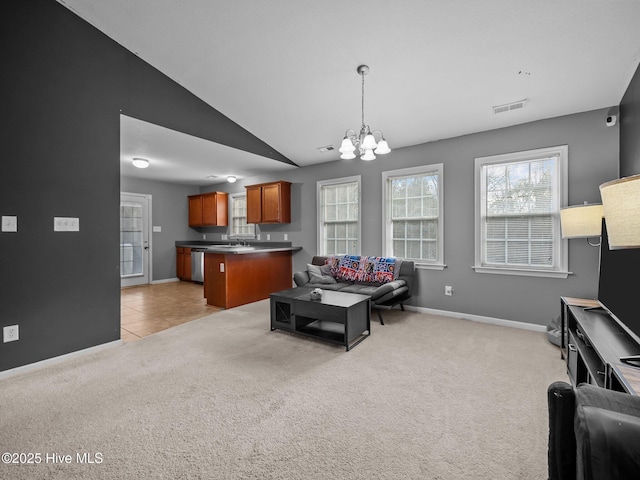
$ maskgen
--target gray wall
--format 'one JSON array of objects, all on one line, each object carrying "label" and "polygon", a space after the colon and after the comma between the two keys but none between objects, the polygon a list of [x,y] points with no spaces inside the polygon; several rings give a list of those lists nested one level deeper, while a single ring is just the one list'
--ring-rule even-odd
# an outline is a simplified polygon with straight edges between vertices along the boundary
[{"label": "gray wall", "polygon": [[[0,179],[0,215],[18,215],[18,233],[0,233],[0,306],[0,326],[19,324],[19,341],[0,344],[0,371],[120,339],[119,216],[120,174],[120,114],[126,115],[288,163],[290,161],[266,144],[53,0],[29,0],[4,4],[0,20],[0,49],[2,108],[0,143],[3,170]],[[76,217],[80,218],[80,231],[73,233],[53,232],[53,216]]]},{"label": "gray wall", "polygon": [[199,187],[181,185],[129,177],[122,177],[120,187],[122,192],[152,195],[152,226],[161,226],[161,232],[151,233],[151,244],[153,272],[152,281],[176,278],[176,259],[175,240],[195,240],[202,239],[202,235],[194,229],[188,227],[188,203],[187,196],[199,193]]},{"label": "gray wall", "polygon": [[623,177],[640,174],[640,135],[637,134],[640,130],[640,67],[638,67],[624,95],[619,108],[620,114],[619,118],[620,128],[620,176]]},{"label": "gray wall", "polygon": [[[292,181],[292,224],[260,227],[262,232],[270,232],[272,241],[283,239],[283,234],[287,232],[292,243],[303,247],[302,251],[294,255],[294,270],[303,269],[317,249],[316,196],[316,181],[354,175],[362,175],[362,255],[381,255],[382,241],[382,202],[381,173],[386,170],[436,163],[444,163],[444,185],[445,271],[420,270],[412,304],[419,307],[545,325],[560,312],[560,295],[593,298],[597,297],[598,249],[591,247],[582,239],[569,241],[569,269],[574,273],[566,279],[539,278],[505,275],[477,274],[471,268],[474,263],[474,157],[484,156],[564,144],[569,145],[569,205],[600,201],[599,184],[618,176],[619,127],[606,127],[605,122],[608,108],[584,113],[556,118],[394,150],[390,154],[366,163],[359,160],[339,161],[297,169],[274,177],[264,176],[249,178],[232,185],[220,185],[202,190],[243,191],[244,185],[279,179]],[[453,285],[454,295],[450,297],[444,295],[444,285]]]}]

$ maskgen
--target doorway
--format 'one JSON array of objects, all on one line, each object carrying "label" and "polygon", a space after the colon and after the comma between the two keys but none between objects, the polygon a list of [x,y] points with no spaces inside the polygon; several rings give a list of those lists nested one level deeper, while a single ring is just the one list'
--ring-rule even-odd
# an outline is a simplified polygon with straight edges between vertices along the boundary
[{"label": "doorway", "polygon": [[120,212],[120,263],[121,287],[149,284],[151,276],[150,252],[151,250],[150,237],[151,195],[131,193],[121,193]]}]

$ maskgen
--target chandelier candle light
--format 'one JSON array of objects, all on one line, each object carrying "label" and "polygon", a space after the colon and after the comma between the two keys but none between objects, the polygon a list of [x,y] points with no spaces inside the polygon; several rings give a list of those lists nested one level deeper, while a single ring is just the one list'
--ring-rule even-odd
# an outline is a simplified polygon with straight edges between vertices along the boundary
[{"label": "chandelier candle light", "polygon": [[[368,161],[376,159],[375,154],[386,154],[391,151],[381,131],[377,130],[372,132],[369,126],[365,124],[364,117],[364,76],[368,74],[370,70],[367,65],[360,65],[357,69],[358,74],[360,74],[362,78],[362,123],[359,136],[356,136],[356,131],[352,129],[347,130],[339,149],[341,159],[351,159],[355,158],[354,152],[358,147],[361,160]],[[380,141],[376,141],[374,134],[380,134]]]}]

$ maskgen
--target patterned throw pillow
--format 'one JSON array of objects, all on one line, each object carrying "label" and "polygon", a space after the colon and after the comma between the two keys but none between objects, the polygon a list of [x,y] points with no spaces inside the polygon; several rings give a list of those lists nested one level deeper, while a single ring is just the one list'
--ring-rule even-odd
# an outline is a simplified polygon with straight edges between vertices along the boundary
[{"label": "patterned throw pillow", "polygon": [[325,260],[325,264],[324,266],[329,268],[330,276],[331,274],[334,278],[338,276],[340,263],[342,257],[340,256],[330,256]]},{"label": "patterned throw pillow", "polygon": [[351,281],[359,281],[360,275],[360,268],[361,256],[356,256],[344,255],[340,261],[338,273],[338,277],[344,280]]},{"label": "patterned throw pillow", "polygon": [[368,261],[373,265],[365,270],[371,270],[373,278],[372,282],[381,283],[387,283],[394,280],[395,264],[395,258],[383,257],[367,257]]}]

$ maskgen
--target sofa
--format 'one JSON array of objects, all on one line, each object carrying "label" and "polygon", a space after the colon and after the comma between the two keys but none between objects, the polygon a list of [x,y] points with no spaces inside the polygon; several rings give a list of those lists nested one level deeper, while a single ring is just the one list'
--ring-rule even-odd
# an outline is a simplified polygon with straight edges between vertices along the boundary
[{"label": "sofa", "polygon": [[617,480],[640,478],[640,397],[584,383],[574,387],[565,382],[558,381],[551,384],[548,389],[549,427],[548,462],[549,480],[596,480],[600,479]]},{"label": "sofa", "polygon": [[404,302],[411,298],[415,275],[415,266],[413,261],[381,257],[345,256],[314,256],[306,270],[294,273],[294,281],[297,287],[308,287],[366,295],[371,296],[371,304],[377,311],[380,324],[384,325],[381,310],[392,308],[399,305],[404,311]]}]

